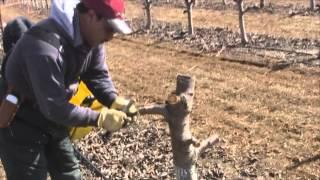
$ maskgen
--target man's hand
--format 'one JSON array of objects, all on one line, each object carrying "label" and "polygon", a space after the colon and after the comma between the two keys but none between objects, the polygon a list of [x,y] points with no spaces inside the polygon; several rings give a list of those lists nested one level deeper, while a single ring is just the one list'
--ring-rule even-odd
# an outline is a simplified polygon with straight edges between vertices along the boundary
[{"label": "man's hand", "polygon": [[101,109],[100,114],[98,118],[98,123],[97,121],[98,127],[99,127],[103,128],[109,132],[113,132],[118,130],[124,126],[126,120],[125,120],[127,117],[125,113],[114,109],[109,109],[104,107],[104,108]]},{"label": "man's hand", "polygon": [[111,106],[111,109],[115,109],[123,112],[126,113],[127,116],[132,117],[136,116],[138,112],[138,109],[137,109],[133,100],[122,98],[124,97],[117,97],[114,101]]}]

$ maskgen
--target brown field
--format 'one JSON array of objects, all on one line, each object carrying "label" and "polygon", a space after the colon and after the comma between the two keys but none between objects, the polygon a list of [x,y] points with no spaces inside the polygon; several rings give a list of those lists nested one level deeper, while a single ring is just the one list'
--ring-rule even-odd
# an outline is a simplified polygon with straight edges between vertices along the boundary
[{"label": "brown field", "polygon": [[[254,166],[257,170],[257,175],[263,179],[320,179],[320,173],[320,69],[295,66],[280,71],[272,72],[267,68],[260,68],[253,66],[227,62],[215,57],[205,56],[195,56],[190,53],[183,53],[168,41],[154,45],[155,40],[148,38],[128,38],[115,38],[107,47],[110,70],[115,83],[121,94],[135,97],[138,103],[143,104],[148,102],[163,101],[174,86],[176,74],[189,74],[196,77],[197,81],[196,85],[195,106],[192,113],[192,126],[194,135],[201,138],[212,132],[218,134],[223,140],[221,144],[230,160],[228,161],[217,160],[228,178],[233,179],[240,177],[239,169],[244,166]],[[250,14],[246,15],[247,21],[247,31],[256,33],[287,37],[320,39],[320,16],[297,16],[290,18],[278,15],[262,14]],[[194,25],[201,27],[209,26],[228,27],[237,31],[237,13],[231,10],[223,11],[194,10]],[[186,18],[181,9],[174,8],[154,7],[154,17],[159,20],[174,22],[186,22]],[[126,13],[128,17],[141,17],[143,13],[141,6],[128,0]],[[16,9],[7,8],[2,10],[6,20],[12,19],[18,14]],[[306,4],[299,0],[290,1],[286,0],[280,0],[276,3],[297,3]],[[147,122],[149,117],[143,117],[141,121]],[[202,160],[202,164],[211,160]],[[3,177],[0,170],[0,179]],[[32,14],[37,19],[38,15]]]}]

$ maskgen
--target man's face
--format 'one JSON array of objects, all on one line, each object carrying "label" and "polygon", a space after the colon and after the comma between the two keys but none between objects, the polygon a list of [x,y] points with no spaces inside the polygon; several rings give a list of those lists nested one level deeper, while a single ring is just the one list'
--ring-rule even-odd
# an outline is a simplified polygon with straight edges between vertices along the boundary
[{"label": "man's face", "polygon": [[107,23],[107,19],[102,17],[103,18],[100,18],[96,15],[94,11],[90,10],[88,10],[90,11],[82,16],[84,18],[80,18],[80,26],[82,35],[84,39],[91,47],[95,47],[100,44],[109,41],[113,38],[114,32],[110,25]]}]

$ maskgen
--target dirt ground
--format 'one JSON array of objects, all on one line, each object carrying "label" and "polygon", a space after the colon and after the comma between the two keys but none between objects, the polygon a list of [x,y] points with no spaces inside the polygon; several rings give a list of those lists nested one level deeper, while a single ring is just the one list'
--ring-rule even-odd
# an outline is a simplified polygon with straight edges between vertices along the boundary
[{"label": "dirt ground", "polygon": [[[252,179],[319,179],[320,175],[320,71],[318,67],[305,67],[295,66],[279,71],[270,71],[270,69],[224,61],[218,58],[207,56],[195,56],[191,53],[183,52],[175,46],[169,42],[156,43],[152,38],[116,38],[107,46],[109,67],[116,86],[123,95],[134,97],[140,105],[159,101],[163,102],[175,85],[175,78],[177,74],[188,74],[196,77],[195,105],[192,114],[192,130],[195,136],[203,138],[212,133],[217,133],[223,141],[218,145],[224,149],[225,157],[221,159],[206,159],[199,162],[216,161],[221,167],[225,179],[247,178]],[[289,19],[265,14],[257,15],[249,15],[248,32],[268,33],[277,36],[315,38],[320,38],[320,22],[319,17],[298,16],[293,19]],[[208,12],[204,10],[195,14],[195,25],[202,26],[209,24],[213,26],[227,26],[233,29],[237,24],[236,12]],[[156,6],[155,15],[159,20],[174,21],[182,21],[183,15],[180,9],[164,9]],[[130,1],[127,10],[129,17],[142,16],[142,11],[134,10],[138,6]],[[8,8],[4,19],[9,19],[18,13],[14,10]],[[140,121],[149,122],[147,116]],[[0,170],[0,179],[3,178]]]}]

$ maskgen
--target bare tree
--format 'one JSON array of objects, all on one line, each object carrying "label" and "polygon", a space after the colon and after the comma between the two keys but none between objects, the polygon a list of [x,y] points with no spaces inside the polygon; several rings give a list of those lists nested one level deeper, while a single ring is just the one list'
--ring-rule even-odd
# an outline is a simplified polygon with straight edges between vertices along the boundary
[{"label": "bare tree", "polygon": [[192,135],[190,131],[190,114],[192,109],[193,103],[194,92],[195,84],[195,79],[189,76],[183,75],[177,75],[177,82],[176,91],[171,94],[168,98],[165,104],[155,104],[146,106],[139,109],[139,113],[142,115],[147,114],[155,114],[162,115],[168,123],[170,131],[172,149],[173,153],[173,161],[175,166],[176,178],[178,180],[197,180],[198,178],[196,163],[200,155],[205,149],[210,147],[219,141],[218,137],[215,134],[206,139],[200,142],[194,137]]},{"label": "bare tree", "polygon": [[310,0],[310,8],[313,12],[316,8],[316,5],[315,0]]},{"label": "bare tree", "polygon": [[185,0],[186,7],[187,7],[186,11],[183,12],[186,12],[188,15],[188,32],[190,35],[194,33],[193,25],[192,14],[192,9],[195,4],[195,0]]},{"label": "bare tree", "polygon": [[144,0],[144,7],[146,18],[146,29],[151,29],[152,25],[151,9],[152,1],[152,0]]},{"label": "bare tree", "polygon": [[245,12],[249,9],[247,7],[246,11],[244,8],[244,4],[243,0],[233,0],[237,3],[239,14],[239,23],[241,39],[242,44],[247,44],[248,42],[248,38],[246,33],[245,24],[244,16]]}]

